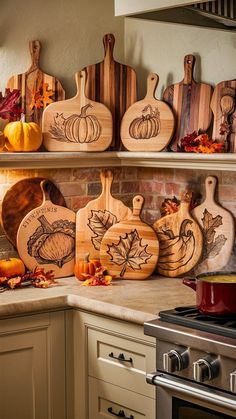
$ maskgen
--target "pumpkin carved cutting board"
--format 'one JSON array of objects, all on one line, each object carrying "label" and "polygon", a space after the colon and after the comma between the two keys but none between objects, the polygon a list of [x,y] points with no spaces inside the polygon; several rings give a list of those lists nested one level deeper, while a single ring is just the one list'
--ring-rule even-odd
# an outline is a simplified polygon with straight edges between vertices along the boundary
[{"label": "pumpkin carved cutting board", "polygon": [[86,72],[83,70],[75,74],[77,89],[77,93],[74,98],[49,105],[43,114],[42,127],[44,141],[44,145],[48,151],[99,151],[103,151],[107,149],[112,140],[112,116],[110,110],[103,104],[88,99],[85,95]]},{"label": "pumpkin carved cutting board", "polygon": [[139,279],[146,279],[154,272],[158,258],[159,246],[156,234],[154,230],[140,219],[140,215],[144,201],[144,198],[140,195],[136,195],[133,200],[133,213],[129,220],[124,220],[112,226],[103,237],[100,249],[100,258],[102,265],[106,266],[109,273],[117,278],[138,280]]},{"label": "pumpkin carved cutting board", "polygon": [[39,68],[39,64],[41,45],[38,40],[28,42],[32,61],[29,69],[25,73],[12,76],[7,83],[7,87],[11,89],[19,89],[21,93],[20,106],[23,110],[26,122],[37,122],[41,127],[42,114],[47,105],[53,102],[63,100],[65,97],[65,92],[59,80],[56,78],[45,73]]},{"label": "pumpkin carved cutting board", "polygon": [[156,231],[160,246],[160,251],[157,268],[158,272],[162,275],[169,277],[177,277],[188,272],[196,265],[200,258],[202,253],[203,239],[200,227],[193,217],[190,215],[189,208],[191,200],[191,193],[183,193],[178,211],[179,212],[165,216],[158,220],[153,225],[153,227]]},{"label": "pumpkin carved cutting board", "polygon": [[144,99],[133,104],[126,112],[123,117],[121,124],[121,139],[127,150],[134,151],[161,151],[167,146],[170,141],[174,131],[174,125],[175,125],[173,112],[167,104],[155,98],[155,93],[159,78],[157,74],[152,73],[148,75],[147,84],[147,93]]},{"label": "pumpkin carved cutting board", "polygon": [[203,203],[195,208],[192,213],[194,217],[198,222],[202,228],[203,234],[203,251],[201,260],[196,269],[196,273],[217,271],[224,267],[228,263],[233,247],[235,232],[233,216],[225,209],[215,202],[214,198],[217,182],[217,178],[212,176],[207,176],[205,183],[206,196]]},{"label": "pumpkin carved cutting board", "polygon": [[52,203],[49,196],[49,190],[47,181],[42,181],[41,185],[44,197],[42,205],[29,212],[22,221],[17,232],[17,249],[20,257],[23,261],[28,269],[32,271],[37,266],[46,270],[53,270],[56,278],[69,276],[73,274],[75,259],[75,213],[68,209]]},{"label": "pumpkin carved cutting board", "polygon": [[84,257],[85,253],[89,253],[91,259],[99,259],[100,253],[100,247],[103,236],[108,229],[114,224],[130,217],[132,211],[119,200],[114,198],[111,194],[111,188],[113,180],[113,173],[109,170],[103,170],[100,175],[102,186],[102,191],[99,197],[91,201],[83,208],[78,210],[76,218],[76,261]]}]

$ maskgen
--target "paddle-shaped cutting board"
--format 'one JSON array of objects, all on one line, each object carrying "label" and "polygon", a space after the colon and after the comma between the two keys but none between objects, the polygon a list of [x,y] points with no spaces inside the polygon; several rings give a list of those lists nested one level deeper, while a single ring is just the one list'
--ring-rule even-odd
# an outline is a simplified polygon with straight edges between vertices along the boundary
[{"label": "paddle-shaped cutting board", "polygon": [[236,111],[235,107],[236,93],[236,80],[231,80],[229,81],[224,81],[216,85],[213,94],[211,102],[211,108],[214,114],[214,118],[212,138],[218,142],[225,144],[225,151],[236,152]]},{"label": "paddle-shaped cutting board", "polygon": [[87,73],[86,93],[87,97],[93,100],[98,101],[106,105],[112,113],[113,121],[113,131],[112,142],[110,148],[112,150],[120,150],[120,123],[123,115],[127,108],[137,100],[136,85],[137,83],[135,70],[129,66],[120,63],[114,60],[113,53],[115,41],[115,38],[113,34],[106,34],[103,39],[105,54],[103,61],[85,68]]},{"label": "paddle-shaped cutting board", "polygon": [[180,83],[174,84],[166,88],[163,95],[164,101],[170,105],[174,112],[176,119],[176,128],[173,140],[170,146],[173,151],[177,150],[179,142],[183,137],[195,131],[204,133],[209,127],[211,122],[212,116],[210,105],[213,90],[210,85],[203,83],[197,83],[193,77],[193,73],[195,62],[195,57],[192,55],[186,55],[184,59],[184,78]]},{"label": "paddle-shaped cutting board", "polygon": [[144,99],[133,104],[126,112],[123,117],[121,124],[121,139],[124,146],[131,151],[162,151],[169,143],[173,134],[175,122],[173,113],[169,106],[166,103],[155,98],[155,93],[159,78],[157,74],[151,72],[147,79],[147,93]]},{"label": "paddle-shaped cutting board", "polygon": [[154,271],[158,259],[159,249],[159,245],[155,231],[140,219],[140,215],[144,201],[144,198],[140,195],[136,195],[133,200],[133,212],[131,217],[127,220],[122,221],[110,228],[103,237],[100,249],[100,258],[102,265],[106,266],[110,274],[118,278],[139,280],[137,279],[147,279]]},{"label": "paddle-shaped cutting board", "polygon": [[90,201],[84,208],[78,210],[76,218],[76,260],[83,258],[84,254],[89,253],[91,259],[99,259],[100,253],[100,247],[102,239],[107,230],[114,224],[130,217],[132,211],[119,200],[114,198],[111,193],[111,188],[113,180],[113,173],[109,170],[103,170],[100,175],[102,186],[102,191],[100,196],[94,200]]},{"label": "paddle-shaped cutting board", "polygon": [[43,114],[42,127],[44,141],[44,145],[48,151],[88,151],[93,152],[106,150],[110,144],[112,139],[112,116],[110,110],[103,104],[88,99],[85,94],[86,74],[85,69],[75,74],[77,89],[77,93],[74,98],[52,104],[46,108]]},{"label": "paddle-shaped cutting board", "polygon": [[50,199],[49,194],[49,189],[47,181],[42,181],[41,185],[44,197],[42,205],[34,209],[22,220],[17,233],[17,249],[20,257],[23,261],[28,269],[33,270],[37,266],[46,270],[53,270],[56,277],[65,277],[73,274],[75,259],[75,213],[69,209],[53,204]]},{"label": "paddle-shaped cutting board", "polygon": [[29,69],[25,73],[12,76],[7,83],[7,87],[11,89],[19,89],[21,93],[20,105],[25,115],[26,122],[33,121],[37,123],[41,126],[42,114],[47,105],[53,102],[63,100],[65,97],[65,92],[59,80],[52,76],[45,73],[39,68],[39,64],[41,45],[38,40],[28,42],[32,61]]},{"label": "paddle-shaped cutting board", "polygon": [[[6,193],[3,199],[1,216],[3,229],[9,241],[16,247],[16,239],[19,226],[24,217],[33,209],[41,205],[43,201],[43,193],[39,183],[46,179],[37,177],[35,178],[29,178],[23,179],[13,185]],[[51,181],[47,180],[50,187],[50,199],[54,204],[66,207],[66,204],[64,198],[59,190]]]},{"label": "paddle-shaped cutting board", "polygon": [[195,208],[192,213],[194,217],[201,226],[203,234],[203,251],[199,266],[196,267],[197,273],[217,271],[224,267],[228,263],[233,247],[235,233],[233,216],[225,209],[215,202],[215,193],[217,182],[217,178],[209,175],[206,179],[205,184],[206,195],[203,203]]},{"label": "paddle-shaped cutting board", "polygon": [[160,246],[160,251],[157,269],[160,274],[169,277],[177,277],[190,271],[198,262],[201,256],[202,252],[203,241],[201,229],[199,225],[194,218],[190,215],[189,208],[191,200],[191,193],[184,193],[182,196],[178,212],[166,216],[156,221],[153,225],[158,237]]}]

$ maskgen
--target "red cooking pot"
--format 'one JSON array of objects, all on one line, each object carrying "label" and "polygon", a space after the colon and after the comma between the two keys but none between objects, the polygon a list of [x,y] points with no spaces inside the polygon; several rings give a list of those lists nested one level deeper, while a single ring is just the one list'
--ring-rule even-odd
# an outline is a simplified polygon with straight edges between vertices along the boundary
[{"label": "red cooking pot", "polygon": [[197,307],[200,312],[205,314],[214,315],[236,315],[236,272],[212,272],[210,273],[206,273],[199,275],[195,278],[187,278],[183,279],[183,283],[193,289],[196,293]]}]

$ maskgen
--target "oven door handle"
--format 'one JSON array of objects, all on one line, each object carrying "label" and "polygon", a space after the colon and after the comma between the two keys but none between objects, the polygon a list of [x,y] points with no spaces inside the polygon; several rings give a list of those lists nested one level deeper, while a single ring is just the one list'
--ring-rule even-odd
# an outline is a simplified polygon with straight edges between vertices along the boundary
[{"label": "oven door handle", "polygon": [[189,383],[184,382],[183,379],[176,378],[162,373],[154,373],[148,374],[146,378],[147,382],[156,386],[172,390],[179,393],[179,394],[186,395],[196,398],[196,399],[212,403],[217,406],[229,408],[236,411],[236,400],[235,396],[226,395],[221,392],[214,389],[206,388],[202,388],[202,386],[198,384],[193,382]]}]

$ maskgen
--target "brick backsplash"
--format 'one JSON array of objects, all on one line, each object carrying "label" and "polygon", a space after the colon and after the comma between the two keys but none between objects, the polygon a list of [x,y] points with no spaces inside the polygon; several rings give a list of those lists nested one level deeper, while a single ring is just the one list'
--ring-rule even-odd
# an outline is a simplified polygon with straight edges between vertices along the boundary
[{"label": "brick backsplash", "polygon": [[[144,196],[145,200],[142,216],[145,221],[151,224],[160,216],[160,205],[165,198],[175,196],[179,198],[183,190],[188,189],[193,191],[195,199],[200,201],[204,194],[204,183],[207,175],[213,175],[218,177],[219,182],[218,193],[217,192],[219,202],[233,213],[236,218],[236,172],[216,172],[201,170],[194,170],[143,168],[137,168],[129,167],[127,168],[116,168],[112,169],[114,173],[114,180],[112,188],[112,192],[114,196],[124,201],[127,205],[132,206],[132,199],[135,194],[140,193]],[[100,169],[95,168],[91,169],[60,169],[8,170],[1,170],[0,175],[0,200],[2,200],[6,191],[15,183],[21,179],[25,178],[38,176],[48,178],[56,184],[64,195],[68,207],[75,211],[83,207],[92,199],[96,198],[101,191],[101,187],[99,175]],[[1,227],[0,232],[0,258],[14,255],[15,251],[6,238]],[[233,255],[229,268],[236,268],[235,261],[236,257]]]}]

